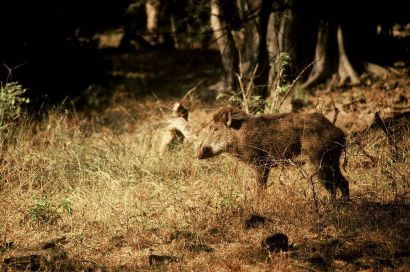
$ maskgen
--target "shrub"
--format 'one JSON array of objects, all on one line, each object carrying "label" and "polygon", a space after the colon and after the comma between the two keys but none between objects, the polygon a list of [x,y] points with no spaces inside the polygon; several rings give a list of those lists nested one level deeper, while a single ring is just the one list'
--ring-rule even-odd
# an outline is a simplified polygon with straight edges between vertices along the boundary
[{"label": "shrub", "polygon": [[2,132],[19,119],[24,111],[22,105],[29,103],[29,99],[22,96],[28,90],[24,88],[19,83],[15,82],[9,82],[5,86],[1,85],[0,90],[0,132]]}]

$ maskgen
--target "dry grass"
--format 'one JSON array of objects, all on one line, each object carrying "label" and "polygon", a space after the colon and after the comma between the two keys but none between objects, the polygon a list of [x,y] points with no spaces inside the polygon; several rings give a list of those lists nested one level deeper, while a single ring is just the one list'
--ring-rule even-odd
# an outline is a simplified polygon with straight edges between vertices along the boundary
[{"label": "dry grass", "polygon": [[[160,113],[153,108],[147,107],[134,118],[127,115],[128,130],[110,129],[96,121],[87,120],[77,113],[52,112],[40,122],[23,122],[16,132],[14,139],[3,147],[0,169],[0,197],[2,204],[0,215],[0,256],[4,259],[35,243],[63,236],[68,238],[63,247],[69,257],[81,264],[91,264],[93,270],[124,271],[132,270],[209,271],[290,271],[323,270],[352,271],[364,269],[405,271],[410,268],[409,256],[410,210],[409,196],[410,184],[409,149],[400,149],[407,162],[392,162],[384,135],[375,134],[366,140],[365,150],[380,160],[372,161],[355,145],[348,146],[347,153],[349,163],[344,172],[351,184],[352,202],[339,204],[335,207],[328,203],[323,189],[318,185],[320,204],[318,213],[314,206],[311,187],[297,169],[285,168],[272,171],[266,199],[258,202],[254,198],[253,172],[246,166],[230,157],[222,157],[207,161],[194,160],[194,146],[187,146],[174,153],[162,156],[157,152],[160,141],[159,133],[163,120]],[[285,233],[293,246],[289,252],[270,253],[261,248],[261,242],[265,237],[278,232]],[[247,230],[243,225],[248,216],[254,212],[265,216],[271,220],[261,227]],[[196,130],[210,118],[210,112],[198,107],[191,115]],[[176,256],[169,264],[150,266],[147,259],[150,254]],[[1,245],[13,241],[16,248],[9,250]]]}]

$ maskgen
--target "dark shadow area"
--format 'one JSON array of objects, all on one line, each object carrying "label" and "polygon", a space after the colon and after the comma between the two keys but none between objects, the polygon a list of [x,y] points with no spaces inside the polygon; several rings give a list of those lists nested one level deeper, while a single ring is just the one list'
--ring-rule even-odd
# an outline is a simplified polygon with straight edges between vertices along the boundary
[{"label": "dark shadow area", "polygon": [[392,269],[409,264],[410,250],[409,252],[410,244],[409,238],[410,228],[409,220],[410,216],[410,204],[406,203],[385,203],[362,200],[358,202],[351,203],[337,209],[326,215],[326,221],[340,229],[343,234],[336,237],[325,236],[317,240],[311,240],[303,244],[292,253],[293,257],[303,260],[316,269],[324,271],[337,270],[352,271],[362,269]]},{"label": "dark shadow area", "polygon": [[2,14],[0,18],[0,31],[2,38],[0,45],[0,79],[2,83],[13,81],[19,81],[28,91],[27,95],[31,98],[31,105],[35,108],[44,103],[59,103],[67,97],[72,98],[79,95],[91,84],[100,84],[104,82],[104,73],[110,69],[110,63],[105,60],[103,55],[97,48],[97,44],[94,38],[94,34],[108,28],[119,27],[122,23],[123,14],[130,1],[122,0],[113,3],[94,1],[48,1],[36,2],[24,0],[2,1],[0,7]]},{"label": "dark shadow area", "polygon": [[197,49],[187,50],[156,51],[140,52],[131,52],[125,53],[117,51],[107,56],[112,63],[112,70],[108,73],[107,78],[111,89],[115,89],[120,85],[121,89],[137,96],[141,96],[149,94],[154,94],[159,97],[163,98],[168,96],[175,97],[183,95],[191,88],[202,82],[204,85],[208,85],[219,79],[218,75],[221,71],[220,57],[218,52],[214,50],[205,50]]},{"label": "dark shadow area", "polygon": [[35,52],[29,54],[22,64],[7,64],[11,71],[5,66],[1,67],[0,74],[2,82],[13,81],[18,81],[28,90],[27,94],[31,101],[31,104],[36,107],[45,102],[47,103],[54,104],[62,102],[66,97],[71,98],[81,95],[84,90],[91,84],[104,84],[104,73],[110,68],[110,63],[104,60],[101,54],[93,48],[87,46],[79,47],[73,47],[63,46],[59,48],[48,49],[40,46],[37,48],[32,48]]},{"label": "dark shadow area", "polygon": [[[223,78],[224,71],[220,52],[207,50],[208,46],[215,43],[217,39],[212,40],[212,29],[210,25],[210,3],[192,0],[176,1],[162,1],[156,13],[157,17],[149,19],[147,2],[142,1],[122,0],[113,2],[89,1],[48,1],[36,2],[25,0],[1,1],[0,8],[3,12],[0,18],[0,31],[2,38],[0,45],[0,82],[18,81],[28,89],[32,107],[36,109],[45,103],[57,104],[64,100],[70,102],[74,99],[77,107],[90,106],[85,100],[77,98],[90,95],[104,99],[119,89],[138,96],[148,94],[175,96],[185,92],[200,82],[204,84],[212,84]],[[369,1],[358,4],[352,1],[333,5],[323,1],[313,1],[312,5],[299,1],[291,1],[292,5],[284,5],[279,8],[295,8],[296,13],[310,12],[304,27],[311,24],[315,25],[319,19],[336,19],[346,26],[348,35],[346,42],[352,41],[347,48],[347,52],[364,59],[388,65],[398,60],[409,60],[409,36],[397,37],[394,32],[401,27],[399,32],[407,33],[406,25],[409,21],[406,5],[397,0],[385,6],[375,5]],[[248,20],[259,20],[256,16],[265,0],[250,6],[249,15],[229,23],[224,31],[238,31]],[[120,42],[109,50],[101,48],[101,36],[112,30],[119,30],[123,34]],[[310,53],[302,50],[301,55],[313,55],[314,43],[300,42],[296,39],[290,43],[298,47],[309,48]],[[251,44],[256,41],[243,38],[240,43]],[[152,28],[148,27],[150,19],[157,23]],[[221,7],[224,12],[233,12],[227,7]],[[317,35],[311,35],[314,41]],[[255,28],[249,31],[260,31]],[[254,55],[258,52],[247,52]]]}]

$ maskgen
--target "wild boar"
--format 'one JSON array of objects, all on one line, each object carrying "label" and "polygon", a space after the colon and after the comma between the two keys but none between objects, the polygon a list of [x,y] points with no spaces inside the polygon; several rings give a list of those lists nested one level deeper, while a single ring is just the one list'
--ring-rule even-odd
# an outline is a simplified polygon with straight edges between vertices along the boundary
[{"label": "wild boar", "polygon": [[163,154],[174,147],[181,145],[185,141],[194,141],[197,137],[191,132],[191,128],[188,122],[188,118],[189,112],[188,110],[182,102],[176,102],[173,107],[172,118],[168,122],[166,129],[163,134],[161,143],[160,150],[161,154]]},{"label": "wild boar", "polygon": [[338,188],[345,199],[349,199],[349,184],[341,172],[339,162],[345,143],[345,136],[342,130],[336,127],[320,113],[286,113],[271,115],[252,116],[237,108],[231,107],[224,107],[214,114],[210,126],[208,135],[198,148],[197,159],[204,159],[216,156],[222,153],[227,153],[252,166],[255,170],[259,193],[266,190],[268,176],[271,168],[282,163],[287,162],[302,154],[308,158],[310,174],[320,180],[331,195],[334,201],[336,194]]}]

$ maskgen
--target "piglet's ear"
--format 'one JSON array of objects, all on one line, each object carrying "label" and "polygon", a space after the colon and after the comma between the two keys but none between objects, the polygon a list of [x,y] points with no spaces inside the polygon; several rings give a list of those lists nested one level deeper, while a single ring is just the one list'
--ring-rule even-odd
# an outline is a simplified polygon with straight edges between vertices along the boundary
[{"label": "piglet's ear", "polygon": [[233,109],[229,111],[228,111],[227,115],[226,126],[230,128],[236,129],[240,129],[241,126],[243,122],[244,121],[248,119],[248,115],[244,112],[238,109]]}]

